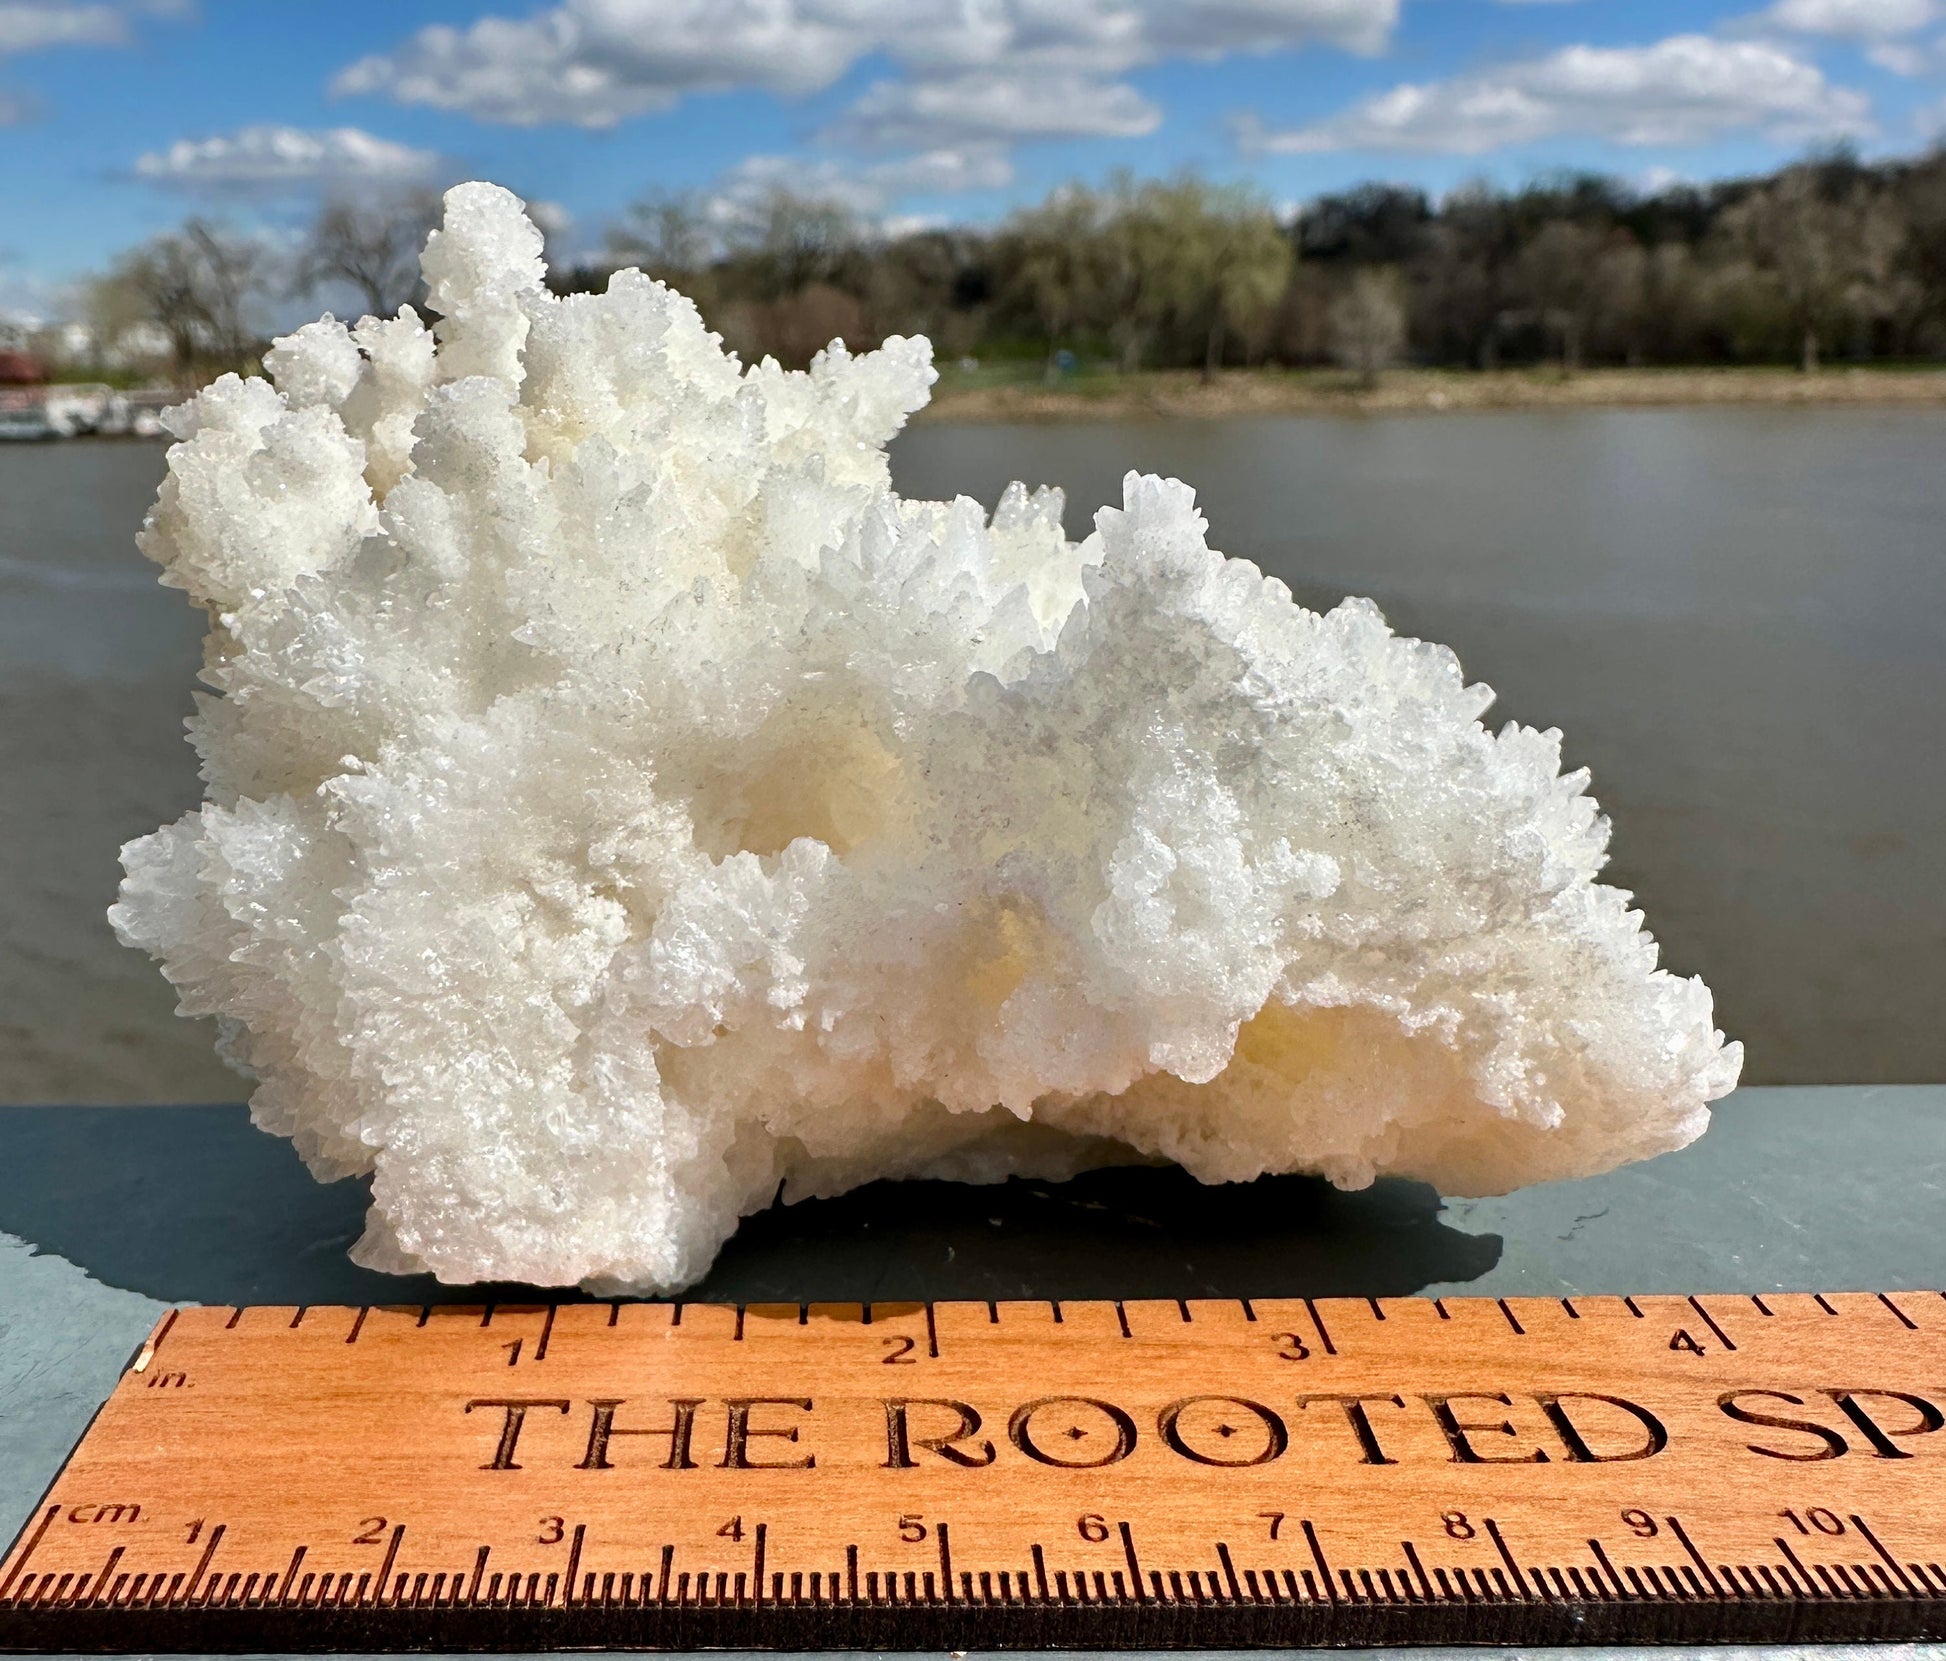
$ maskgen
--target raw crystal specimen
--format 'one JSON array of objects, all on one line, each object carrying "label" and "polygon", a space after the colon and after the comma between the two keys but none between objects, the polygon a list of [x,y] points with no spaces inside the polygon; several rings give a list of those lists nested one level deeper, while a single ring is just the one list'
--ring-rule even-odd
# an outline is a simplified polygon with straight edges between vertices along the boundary
[{"label": "raw crystal specimen", "polygon": [[1140,1157],[1177,1161],[1211,1183],[1301,1169],[1350,1187],[1399,1171],[1465,1194],[1593,1172],[1691,1141],[1740,1070],[1701,982],[1667,975],[1625,894],[1597,884],[1607,829],[1549,732],[1481,727],[1490,698],[1442,647],[1394,637],[1368,601],[1313,615],[1250,564],[1213,553],[1186,486],[1134,473],[1083,543],[1064,540],[1058,493],[1010,488],[993,512],[893,495],[883,449],[934,379],[923,339],[853,358],[835,343],[805,374],[736,364],[681,295],[627,270],[602,295],[550,296],[535,231],[507,192],[479,183],[454,190],[423,258],[437,329],[416,319],[309,324],[268,354],[269,382],[225,377],[170,417],[178,443],[141,545],[212,619],[195,737],[209,790],[203,809],[128,847],[116,928],[160,957],[187,1014],[219,1016],[224,1057],[257,1082],[252,1113],[326,1178],[372,1172],[375,1206],[356,1257],[374,1267],[618,1289],[675,1289],[701,1275],[741,1213],[881,1177],[926,1173],[984,1180]]}]

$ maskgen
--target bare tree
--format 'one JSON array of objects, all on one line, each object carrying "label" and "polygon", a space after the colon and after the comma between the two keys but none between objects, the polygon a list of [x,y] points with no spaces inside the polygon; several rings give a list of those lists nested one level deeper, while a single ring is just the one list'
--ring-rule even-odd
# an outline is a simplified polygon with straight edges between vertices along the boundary
[{"label": "bare tree", "polygon": [[1055,192],[1038,206],[1016,213],[1008,229],[1012,293],[1027,303],[1045,340],[1048,377],[1053,377],[1058,352],[1074,330],[1099,312],[1108,277],[1107,252],[1102,242],[1103,216],[1101,200],[1085,187],[1073,186]]},{"label": "bare tree", "polygon": [[1858,269],[1863,206],[1854,187],[1838,195],[1827,170],[1813,163],[1792,167],[1730,211],[1726,221],[1730,239],[1776,287],[1784,312],[1797,340],[1800,369],[1809,375],[1820,367],[1823,345]]},{"label": "bare tree", "polygon": [[1592,227],[1560,219],[1543,227],[1522,250],[1513,267],[1514,290],[1555,345],[1562,374],[1571,374],[1582,368],[1590,325],[1599,296],[1598,267],[1605,238]]},{"label": "bare tree", "polygon": [[1340,367],[1355,371],[1365,389],[1375,388],[1384,369],[1397,362],[1406,341],[1406,317],[1398,272],[1389,268],[1365,267],[1355,272],[1349,285],[1329,306],[1326,323],[1330,354]]},{"label": "bare tree", "polygon": [[419,257],[429,232],[438,224],[441,207],[438,192],[422,188],[366,200],[336,199],[323,205],[299,260],[295,280],[298,290],[306,293],[327,282],[344,282],[357,290],[371,314],[390,317],[416,297],[419,284]]},{"label": "bare tree", "polygon": [[1911,234],[1909,221],[1886,191],[1869,189],[1860,191],[1854,203],[1854,222],[1846,305],[1855,322],[1868,355],[1879,350],[1882,342],[1900,344],[1926,308],[1924,291],[1908,270],[1907,250]]},{"label": "bare tree", "polygon": [[1226,329],[1248,329],[1278,304],[1289,282],[1293,263],[1292,245],[1267,203],[1245,186],[1215,187],[1187,177],[1159,192],[1161,228],[1174,257],[1169,263],[1174,305],[1184,325],[1201,336],[1203,380],[1212,380],[1221,360]]},{"label": "bare tree", "polygon": [[1645,360],[1652,258],[1635,237],[1625,231],[1612,234],[1596,260],[1590,321],[1604,348],[1617,354],[1631,367],[1639,367]]},{"label": "bare tree", "polygon": [[125,267],[87,282],[81,294],[81,315],[89,331],[92,361],[102,366],[113,364],[127,341],[136,336],[142,325],[154,322],[152,306],[131,278]]},{"label": "bare tree", "polygon": [[158,236],[125,258],[115,274],[140,301],[148,317],[167,333],[178,380],[193,381],[197,361],[205,355],[231,367],[244,361],[255,338],[246,318],[247,306],[268,287],[268,262],[261,246],[194,218],[179,231]]},{"label": "bare tree", "polygon": [[1486,182],[1476,181],[1461,186],[1446,199],[1437,231],[1430,244],[1424,290],[1428,303],[1436,310],[1444,351],[1483,370],[1499,368],[1505,318],[1509,303],[1510,268],[1518,246],[1518,227],[1512,203]]},{"label": "bare tree", "polygon": [[740,267],[741,285],[755,290],[749,297],[770,301],[800,292],[814,284],[832,284],[849,258],[859,251],[863,238],[855,214],[838,200],[801,195],[781,186],[769,190],[728,229],[733,263]]},{"label": "bare tree", "polygon": [[1937,322],[1946,323],[1946,145],[1936,148],[1909,170],[1900,194],[1907,231],[1904,253],[1904,268],[1918,286],[1922,307],[1931,312]]},{"label": "bare tree", "polygon": [[1181,253],[1169,223],[1165,207],[1165,186],[1155,183],[1140,184],[1124,172],[1111,183],[1101,241],[1105,281],[1102,302],[1108,332],[1117,347],[1119,367],[1126,374],[1140,368],[1151,341],[1176,306]]},{"label": "bare tree", "polygon": [[636,265],[652,276],[689,292],[697,277],[709,267],[717,249],[704,208],[692,192],[655,191],[632,204],[622,222],[608,237],[609,252],[619,261]]},{"label": "bare tree", "polygon": [[954,358],[976,349],[987,326],[992,299],[993,272],[988,238],[974,230],[937,228],[922,230],[890,241],[873,253],[867,270],[861,320],[865,340],[881,340],[890,334],[929,336],[940,355]]}]

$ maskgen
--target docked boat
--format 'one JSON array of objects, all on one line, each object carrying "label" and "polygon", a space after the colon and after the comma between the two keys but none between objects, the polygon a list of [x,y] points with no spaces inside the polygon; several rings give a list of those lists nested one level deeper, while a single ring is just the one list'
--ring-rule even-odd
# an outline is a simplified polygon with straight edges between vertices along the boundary
[{"label": "docked boat", "polygon": [[25,441],[93,435],[153,437],[161,435],[160,411],[172,398],[168,393],[126,393],[97,382],[24,387],[0,387],[0,440]]},{"label": "docked boat", "polygon": [[45,400],[41,388],[0,387],[0,440],[20,441],[45,439],[60,436],[48,418]]}]

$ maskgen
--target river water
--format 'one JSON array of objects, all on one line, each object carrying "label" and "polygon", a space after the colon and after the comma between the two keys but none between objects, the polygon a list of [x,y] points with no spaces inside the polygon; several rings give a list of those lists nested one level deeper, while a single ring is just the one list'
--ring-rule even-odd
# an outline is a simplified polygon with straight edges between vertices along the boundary
[{"label": "river water", "polygon": [[[1747,1043],[1749,1082],[1946,1081],[1946,515],[1946,411],[1718,409],[1486,413],[1378,418],[1289,417],[1050,426],[920,425],[894,445],[894,477],[907,494],[994,496],[1012,478],[1064,486],[1077,535],[1131,467],[1174,474],[1197,487],[1216,547],[1255,561],[1315,606],[1354,592],[1377,598],[1399,631],[1447,642],[1501,696],[1494,717],[1563,728],[1569,765],[1587,765],[1616,827],[1610,879],[1637,893],[1673,969],[1709,979],[1724,1028]],[[159,446],[78,442],[0,451],[0,1102],[236,1099],[241,1086],[209,1056],[207,1027],[173,1019],[170,993],[145,958],[116,946],[100,914],[114,896],[118,844],[195,805],[198,781],[180,734],[197,658],[200,620],[177,594],[157,588],[130,541],[163,467]]]}]

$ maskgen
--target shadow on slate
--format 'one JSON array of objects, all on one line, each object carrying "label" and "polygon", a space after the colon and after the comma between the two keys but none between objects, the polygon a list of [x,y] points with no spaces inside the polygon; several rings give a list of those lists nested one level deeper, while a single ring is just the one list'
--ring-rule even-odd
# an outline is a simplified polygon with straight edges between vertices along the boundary
[{"label": "shadow on slate", "polygon": [[[725,1301],[1406,1295],[1432,1282],[1464,1282],[1487,1272],[1501,1256],[1500,1237],[1467,1235],[1440,1222],[1438,1196],[1426,1185],[1388,1179],[1354,1194],[1309,1177],[1264,1178],[1248,1184],[1206,1187],[1174,1167],[1132,1167],[1092,1172],[1063,1184],[1021,1179],[987,1187],[928,1181],[878,1182],[838,1198],[775,1207],[747,1219],[688,1299]],[[429,1303],[578,1298],[564,1289],[442,1285],[427,1275],[395,1277],[359,1269],[345,1254],[362,1229],[368,1194],[364,1181],[314,1182],[287,1141],[258,1132],[238,1106],[0,1108],[0,1229],[74,1263],[101,1282],[166,1301],[218,1304]]]}]

